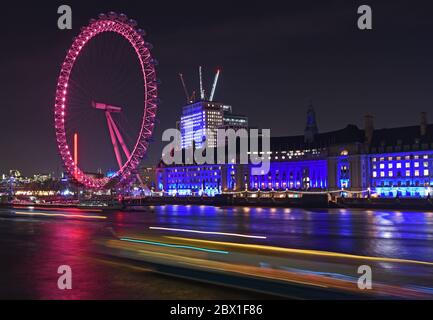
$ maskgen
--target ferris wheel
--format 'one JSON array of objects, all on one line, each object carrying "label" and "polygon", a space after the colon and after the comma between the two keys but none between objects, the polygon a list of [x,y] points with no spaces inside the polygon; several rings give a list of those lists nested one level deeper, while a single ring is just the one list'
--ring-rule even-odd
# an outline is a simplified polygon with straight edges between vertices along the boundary
[{"label": "ferris wheel", "polygon": [[[116,186],[131,180],[137,176],[137,169],[148,149],[153,132],[158,101],[157,90],[158,83],[155,68],[157,61],[153,59],[151,53],[152,45],[145,41],[146,32],[137,27],[137,22],[123,14],[118,14],[111,12],[107,14],[100,14],[98,19],[91,19],[88,25],[81,28],[81,32],[73,41],[62,64],[56,87],[54,114],[57,145],[66,173],[78,183],[88,188],[96,189],[109,188]],[[107,128],[94,128],[95,132],[99,130],[105,130],[107,140],[111,142],[112,148],[111,154],[114,156],[117,168],[111,176],[97,176],[86,173],[84,169],[80,168],[79,162],[72,142],[76,136],[67,130],[72,118],[70,109],[72,102],[75,98],[70,91],[72,86],[86,87],[85,83],[78,84],[71,76],[82,53],[92,42],[107,33],[113,34],[127,41],[129,48],[138,59],[137,76],[142,81],[134,81],[140,84],[141,114],[131,116],[139,119],[138,130],[131,139],[132,142],[128,145],[114,117],[124,112],[123,106],[114,104],[109,101],[97,100],[93,97],[80,105],[88,112],[96,112],[96,116],[104,119]],[[116,44],[114,48],[104,47],[104,54],[111,50],[116,50]]]}]

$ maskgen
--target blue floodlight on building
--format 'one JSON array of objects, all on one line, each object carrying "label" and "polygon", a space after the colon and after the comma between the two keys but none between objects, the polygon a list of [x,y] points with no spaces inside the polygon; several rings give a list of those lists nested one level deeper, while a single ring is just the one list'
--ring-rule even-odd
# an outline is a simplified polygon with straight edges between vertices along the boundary
[{"label": "blue floodlight on building", "polygon": [[[271,152],[265,155],[270,162],[270,171],[259,175],[252,176],[253,165],[228,164],[222,165],[159,167],[158,172],[158,187],[172,195],[204,195],[213,196],[224,191],[269,190],[324,190],[341,192],[362,197],[368,196],[387,197],[407,197],[416,198],[433,196],[433,125],[427,125],[425,112],[421,117],[421,124],[417,126],[375,130],[373,126],[373,116],[366,116],[365,129],[360,129],[356,126],[350,125],[343,129],[325,133],[318,133],[314,110],[310,105],[307,115],[307,127],[303,135],[277,138],[271,138]],[[214,141],[210,134],[212,129],[218,127],[224,117],[224,109],[221,104],[202,101],[184,108],[182,119],[182,147],[191,146],[193,140],[200,146],[205,139]],[[218,114],[218,124],[209,121],[207,110],[212,110]],[[226,113],[226,118],[234,123],[242,121],[242,116],[237,117]],[[186,128],[194,128],[193,133],[187,132]]]},{"label": "blue floodlight on building", "polygon": [[181,138],[181,143],[182,149],[190,148],[194,145],[198,148],[204,147],[205,141],[207,141],[209,147],[216,147],[217,143],[216,138],[216,130],[222,128],[229,128],[236,129],[248,127],[248,118],[245,116],[232,114],[232,107],[230,106],[215,102],[205,101],[199,101],[183,107],[180,124]]}]

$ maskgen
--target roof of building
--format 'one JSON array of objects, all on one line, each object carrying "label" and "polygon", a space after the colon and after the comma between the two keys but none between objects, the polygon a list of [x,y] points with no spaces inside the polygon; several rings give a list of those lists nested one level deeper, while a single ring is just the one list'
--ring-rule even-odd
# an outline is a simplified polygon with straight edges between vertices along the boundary
[{"label": "roof of building", "polygon": [[321,148],[336,144],[342,144],[358,142],[364,142],[364,130],[359,129],[356,125],[349,125],[344,128],[339,130],[324,133],[320,133],[315,135],[313,143],[306,143],[304,135],[293,136],[283,137],[271,137],[271,149],[289,148],[292,149],[315,148]]},{"label": "roof of building", "polygon": [[414,126],[379,129],[374,130],[373,138],[372,140],[371,147],[389,146],[406,145],[411,145],[419,143],[429,143],[433,142],[433,125],[427,125],[426,129],[426,133],[423,137],[421,134],[421,130],[419,124]]},{"label": "roof of building", "polygon": [[[365,131],[359,128],[355,125],[349,125],[344,128],[339,130],[316,134],[313,143],[306,143],[304,135],[280,137],[271,137],[271,150],[278,150],[284,148],[292,149],[319,148],[327,147],[333,145],[353,143],[361,143],[365,142]],[[372,148],[402,146],[411,146],[426,143],[433,143],[433,124],[426,125],[426,131],[425,135],[421,135],[421,129],[419,125],[391,128],[375,129],[370,146]]]}]

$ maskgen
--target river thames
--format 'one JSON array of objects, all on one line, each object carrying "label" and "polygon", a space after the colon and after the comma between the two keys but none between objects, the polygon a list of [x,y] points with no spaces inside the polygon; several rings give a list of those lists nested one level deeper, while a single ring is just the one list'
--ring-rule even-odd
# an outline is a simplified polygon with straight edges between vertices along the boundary
[{"label": "river thames", "polygon": [[[361,264],[373,264],[379,283],[405,289],[404,294],[425,294],[428,299],[433,287],[433,212],[339,209],[307,210],[303,209],[188,206],[161,206],[148,208],[139,212],[106,212],[65,209],[49,210],[42,208],[0,210],[1,255],[0,272],[0,298],[49,299],[249,299],[273,297],[272,290],[246,290],[241,281],[219,283],[219,278],[205,283],[200,279],[193,279],[197,270],[191,267],[191,276],[176,277],[175,272],[160,272],[153,265],[180,259],[196,259],[196,264],[204,267],[222,270],[231,277],[242,268],[255,268],[247,271],[260,279],[262,270],[272,270],[272,276],[289,282],[295,279],[280,273],[285,271],[289,275],[301,276],[308,287],[306,276],[313,286],[324,280],[356,282],[356,267]],[[73,271],[73,290],[63,292],[57,288],[57,268],[61,265],[70,265]],[[118,246],[111,238],[129,241],[134,248]],[[345,289],[346,284],[325,283],[330,290]],[[132,253],[140,252],[140,258],[132,264]],[[176,262],[176,268],[187,264],[184,260]],[[128,260],[122,252],[128,250]],[[179,257],[170,258],[170,254]]]}]

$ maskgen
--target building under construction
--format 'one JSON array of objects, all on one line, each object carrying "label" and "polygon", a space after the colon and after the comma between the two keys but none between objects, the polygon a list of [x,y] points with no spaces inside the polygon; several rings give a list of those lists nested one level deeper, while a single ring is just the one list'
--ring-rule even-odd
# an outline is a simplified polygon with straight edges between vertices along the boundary
[{"label": "building under construction", "polygon": [[204,147],[205,143],[210,147],[216,147],[216,130],[221,128],[228,129],[232,129],[236,130],[242,128],[248,128],[248,118],[243,115],[234,114],[232,110],[232,106],[222,103],[214,101],[217,86],[221,71],[217,70],[209,96],[207,96],[203,86],[202,67],[199,67],[199,77],[200,81],[199,96],[193,91],[192,95],[188,90],[182,74],[179,75],[185,94],[187,105],[183,107],[180,121],[178,127],[181,132],[181,145],[182,149],[186,149],[194,145],[199,148]]}]

